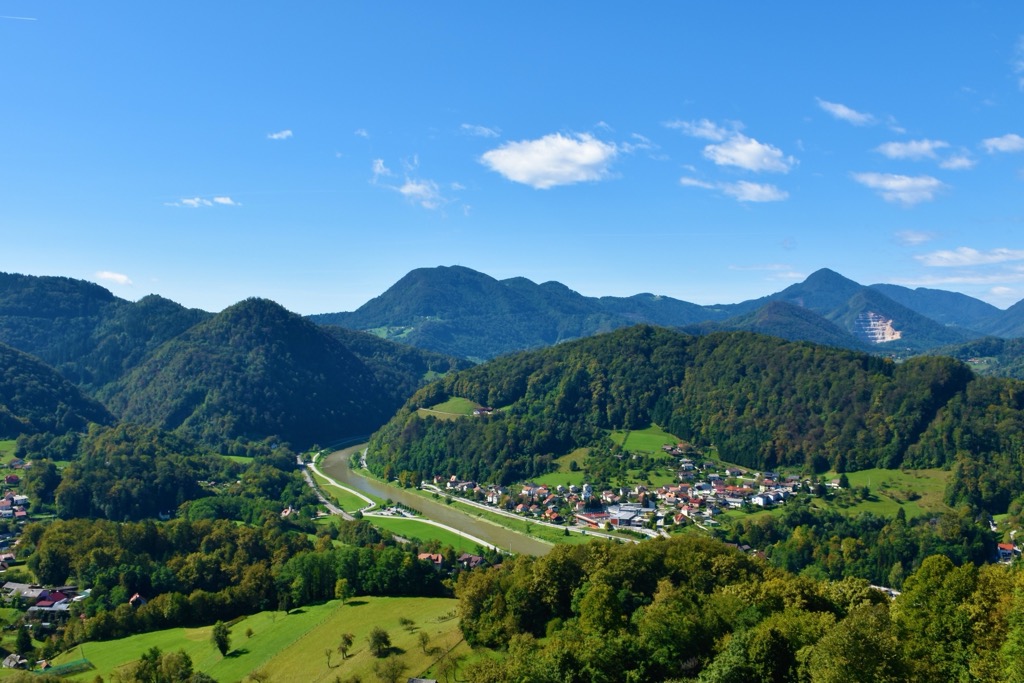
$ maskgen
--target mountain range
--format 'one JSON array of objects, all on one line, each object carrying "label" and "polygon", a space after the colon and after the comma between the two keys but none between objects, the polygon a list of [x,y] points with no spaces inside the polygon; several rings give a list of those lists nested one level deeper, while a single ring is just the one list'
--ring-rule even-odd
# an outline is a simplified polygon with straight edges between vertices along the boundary
[{"label": "mountain range", "polygon": [[266,299],[248,299],[217,313],[191,309],[154,294],[131,303],[95,284],[69,278],[0,273],[0,341],[6,381],[0,384],[0,438],[41,431],[58,433],[93,421],[107,424],[119,419],[171,430],[229,451],[270,436],[285,439],[300,447],[378,428],[424,383],[447,372],[513,352],[544,347],[642,323],[703,335],[719,331],[745,331],[899,358],[929,352],[987,363],[974,366],[981,371],[1012,376],[1023,376],[1024,301],[1004,311],[961,294],[888,285],[863,286],[826,268],[773,295],[740,303],[704,306],[648,293],[625,297],[586,297],[555,281],[538,284],[524,278],[499,280],[462,266],[415,269],[357,311],[301,317]]},{"label": "mountain range", "polygon": [[804,280],[770,296],[733,304],[705,306],[647,293],[626,297],[586,297],[555,281],[537,284],[523,278],[500,280],[461,266],[416,269],[356,311],[310,316],[317,323],[367,331],[423,348],[480,361],[518,350],[542,347],[638,323],[680,328],[699,334],[717,330],[743,330],[902,357],[958,344],[989,335],[1010,338],[1024,336],[1024,301],[1005,311],[962,294],[922,288],[911,289],[895,285],[862,285],[828,269],[819,270]]}]

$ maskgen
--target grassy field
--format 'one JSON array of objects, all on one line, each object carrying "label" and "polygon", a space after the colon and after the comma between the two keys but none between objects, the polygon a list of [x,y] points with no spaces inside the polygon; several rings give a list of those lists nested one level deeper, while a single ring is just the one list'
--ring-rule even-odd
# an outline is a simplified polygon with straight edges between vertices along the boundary
[{"label": "grassy field", "polygon": [[481,406],[467,399],[455,397],[429,408],[419,409],[418,414],[422,417],[428,415],[441,419],[455,419],[473,415],[474,410]]},{"label": "grassy field", "polygon": [[413,519],[398,517],[383,517],[372,515],[363,518],[372,524],[405,538],[426,541],[437,540],[443,545],[450,545],[458,552],[476,553],[477,549],[477,543],[445,529]]},{"label": "grassy field", "polygon": [[[367,506],[367,503],[361,498],[345,490],[331,484],[328,479],[317,474],[310,470],[310,473],[313,477],[326,497],[347,512],[352,513]],[[383,501],[377,500],[379,506]],[[372,499],[368,494],[363,494]]]},{"label": "grassy field", "polygon": [[666,432],[656,425],[652,425],[648,428],[643,430],[615,430],[610,433],[610,439],[624,449],[634,453],[647,453],[652,454],[661,453],[661,446],[668,444],[674,445],[680,442],[678,438]]},{"label": "grassy field", "polygon": [[[840,509],[853,514],[866,511],[882,516],[894,516],[901,507],[908,518],[950,510],[943,500],[944,494],[951,472],[939,469],[905,470],[870,469],[846,474],[852,488],[869,487],[870,498],[845,507],[839,505]],[[838,474],[828,473],[823,478],[837,478]],[[834,505],[841,502],[840,496],[829,503]]]},{"label": "grassy field", "polygon": [[[565,485],[581,485],[584,481],[583,469],[589,453],[589,448],[580,448],[554,461],[558,466],[557,471],[532,479],[534,483],[550,486]],[[579,469],[574,472],[571,468],[571,462],[576,462]]]},{"label": "grassy field", "polygon": [[7,465],[13,459],[16,446],[16,441],[12,439],[13,440],[0,440],[0,463]]},{"label": "grassy field", "polygon": [[[418,640],[420,631],[428,632],[431,646],[468,652],[468,647],[462,642],[455,613],[457,601],[443,598],[379,598],[367,597],[353,600],[343,607],[338,601],[297,609],[286,615],[282,612],[264,612],[242,619],[231,628],[231,651],[223,658],[210,642],[211,627],[188,629],[180,628],[138,635],[118,640],[86,644],[58,658],[57,664],[85,656],[97,669],[73,676],[71,680],[93,681],[98,674],[106,680],[115,669],[136,660],[144,652],[153,647],[166,651],[185,650],[192,659],[195,669],[208,673],[219,681],[244,681],[254,670],[264,673],[268,681],[333,681],[336,675],[345,678],[356,676],[365,681],[375,680],[373,669],[375,659],[367,650],[367,634],[377,625],[389,632],[394,650],[408,666],[407,675],[418,676],[427,672],[437,658],[423,653]],[[348,658],[343,661],[336,650],[340,635],[346,632],[354,634],[354,643]],[[403,629],[398,623],[402,616],[416,622],[411,630]],[[245,637],[246,629],[252,629],[252,638]],[[324,650],[332,651],[329,660]]]}]

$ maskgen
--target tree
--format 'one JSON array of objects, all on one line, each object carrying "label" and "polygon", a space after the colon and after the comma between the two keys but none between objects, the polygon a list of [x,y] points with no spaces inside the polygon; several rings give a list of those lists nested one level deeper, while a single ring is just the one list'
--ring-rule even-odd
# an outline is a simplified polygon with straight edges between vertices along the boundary
[{"label": "tree", "polygon": [[418,635],[418,640],[422,650],[424,654],[428,654],[428,647],[430,643],[430,638],[429,634],[425,631],[421,631]]},{"label": "tree", "polygon": [[31,635],[27,627],[18,627],[18,630],[15,648],[18,653],[24,656],[33,650],[33,645]]},{"label": "tree", "polygon": [[411,618],[403,616],[399,618],[399,624],[405,629],[410,632],[414,629],[415,623]]},{"label": "tree", "polygon": [[367,638],[370,651],[376,657],[380,658],[385,656],[391,650],[391,641],[390,636],[387,631],[378,626],[374,626]]},{"label": "tree", "polygon": [[226,655],[230,648],[230,630],[228,626],[221,621],[217,621],[213,628],[211,636],[211,642],[218,650],[222,656]]},{"label": "tree", "polygon": [[340,638],[337,648],[338,652],[343,655],[343,659],[347,659],[347,655],[354,642],[354,635],[351,633],[343,633]]},{"label": "tree", "polygon": [[353,595],[352,588],[347,578],[340,578],[336,581],[335,588],[335,597],[341,600],[342,604],[345,604]]},{"label": "tree", "polygon": [[407,664],[401,659],[393,655],[374,664],[374,671],[382,683],[397,683],[401,680],[404,673],[408,668]]}]

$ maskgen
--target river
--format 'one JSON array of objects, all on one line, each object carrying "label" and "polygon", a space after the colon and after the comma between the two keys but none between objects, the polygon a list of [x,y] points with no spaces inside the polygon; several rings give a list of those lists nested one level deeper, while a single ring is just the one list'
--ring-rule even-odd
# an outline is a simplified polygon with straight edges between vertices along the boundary
[{"label": "river", "polygon": [[367,494],[397,502],[422,512],[425,517],[463,531],[504,550],[519,554],[542,555],[547,554],[553,546],[549,544],[509,530],[501,526],[465,513],[441,502],[426,498],[399,487],[386,485],[352,471],[350,464],[351,453],[364,448],[364,444],[336,451],[321,459],[318,467],[325,474],[340,483]]}]

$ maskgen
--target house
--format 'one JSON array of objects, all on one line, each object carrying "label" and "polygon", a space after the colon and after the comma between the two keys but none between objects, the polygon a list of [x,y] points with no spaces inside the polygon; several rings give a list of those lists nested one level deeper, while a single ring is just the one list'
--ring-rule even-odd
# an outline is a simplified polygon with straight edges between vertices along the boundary
[{"label": "house", "polygon": [[13,486],[17,486],[20,482],[20,477],[16,474],[11,473],[5,476],[4,480],[6,485]]},{"label": "house", "polygon": [[129,599],[128,603],[132,606],[137,608],[145,605],[148,601],[138,593],[136,593]]},{"label": "house", "polygon": [[1001,562],[1008,562],[1012,561],[1017,552],[1016,546],[1012,543],[999,543],[997,546],[998,560]]},{"label": "house", "polygon": [[464,569],[474,569],[480,567],[486,566],[487,562],[483,557],[474,555],[467,553],[463,553],[457,560],[460,566]]},{"label": "house", "polygon": [[443,569],[444,557],[439,553],[420,553],[418,556],[418,560],[430,562],[435,570],[439,572]]}]

